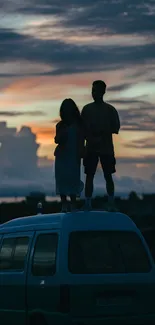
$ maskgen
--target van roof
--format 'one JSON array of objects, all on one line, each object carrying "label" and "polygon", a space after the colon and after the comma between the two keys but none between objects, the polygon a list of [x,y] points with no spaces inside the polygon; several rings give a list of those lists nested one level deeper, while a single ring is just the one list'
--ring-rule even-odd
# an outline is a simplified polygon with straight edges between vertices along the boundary
[{"label": "van roof", "polygon": [[43,214],[30,216],[27,217],[17,218],[0,225],[0,233],[23,231],[30,230],[60,228],[71,230],[105,230],[134,230],[138,229],[134,222],[133,222],[131,218],[124,214],[118,212],[94,211],[89,212],[77,211],[79,212],[69,213]]}]

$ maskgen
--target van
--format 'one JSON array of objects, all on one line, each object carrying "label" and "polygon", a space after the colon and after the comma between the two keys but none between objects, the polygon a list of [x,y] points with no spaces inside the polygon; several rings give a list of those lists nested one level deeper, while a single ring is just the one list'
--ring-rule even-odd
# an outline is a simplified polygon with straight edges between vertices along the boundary
[{"label": "van", "polygon": [[134,324],[155,324],[155,264],[143,236],[132,220],[126,215],[121,213],[98,211],[77,213],[39,215],[15,219],[0,226],[0,325],[69,325]]}]

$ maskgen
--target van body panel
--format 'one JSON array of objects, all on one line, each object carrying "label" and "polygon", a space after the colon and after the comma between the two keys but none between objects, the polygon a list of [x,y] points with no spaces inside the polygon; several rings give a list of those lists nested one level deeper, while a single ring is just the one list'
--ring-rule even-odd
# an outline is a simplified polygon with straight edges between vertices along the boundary
[{"label": "van body panel", "polygon": [[101,229],[117,229],[121,230],[138,229],[134,223],[126,214],[102,211],[80,212],[68,213],[64,214],[64,213],[51,214],[47,215],[39,215],[20,218],[15,219],[7,222],[1,225],[0,226],[0,234],[9,231],[17,231],[19,226],[21,231],[27,228],[24,227],[33,227],[33,230],[39,227],[43,227],[47,226],[47,230],[48,229],[54,226],[60,228],[71,230],[76,229],[94,229],[94,227],[101,227]]},{"label": "van body panel", "polygon": [[87,285],[82,283],[83,281],[77,285],[73,284],[70,287],[71,314],[73,318],[84,317],[96,317],[96,319],[101,317],[116,316],[124,316],[128,317],[131,316],[135,316],[144,314],[154,314],[154,296],[155,284],[153,287],[151,282],[150,286],[145,279],[145,285],[144,282],[134,283],[132,281],[128,282],[128,277],[123,281],[119,281],[119,277],[113,281],[109,280],[103,284],[100,280],[100,284],[96,284],[96,280],[92,281],[90,280]]},{"label": "van body panel", "polygon": [[18,233],[18,232],[22,233],[26,231],[35,232],[33,231],[40,230],[46,230],[44,231],[51,229],[58,229],[60,228],[60,224],[58,223],[50,223],[48,224],[31,225],[27,225],[23,227],[23,226],[10,227],[4,228],[0,228],[1,234],[5,234]]}]

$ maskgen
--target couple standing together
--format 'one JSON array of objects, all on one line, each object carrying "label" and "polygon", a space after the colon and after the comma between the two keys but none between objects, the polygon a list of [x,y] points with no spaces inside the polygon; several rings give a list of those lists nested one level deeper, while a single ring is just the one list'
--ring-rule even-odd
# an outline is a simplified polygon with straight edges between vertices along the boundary
[{"label": "couple standing together", "polygon": [[55,142],[57,146],[55,150],[55,168],[56,190],[56,194],[60,195],[62,204],[62,212],[67,212],[68,206],[67,198],[69,195],[71,202],[71,211],[76,210],[76,200],[80,195],[83,189],[84,185],[80,178],[81,162],[82,157],[86,176],[85,189],[85,203],[84,210],[92,210],[91,202],[93,191],[93,182],[99,160],[100,161],[104,175],[108,197],[108,210],[115,211],[114,198],[114,184],[112,174],[116,171],[115,167],[116,163],[112,135],[119,133],[120,126],[120,122],[118,114],[115,108],[108,103],[104,102],[103,97],[106,91],[106,84],[101,80],[97,80],[93,82],[92,91],[93,102],[85,106],[80,114],[79,110],[75,103],[72,99],[65,99],[62,103],[60,109],[60,117],[61,119],[56,126],[56,131]]}]

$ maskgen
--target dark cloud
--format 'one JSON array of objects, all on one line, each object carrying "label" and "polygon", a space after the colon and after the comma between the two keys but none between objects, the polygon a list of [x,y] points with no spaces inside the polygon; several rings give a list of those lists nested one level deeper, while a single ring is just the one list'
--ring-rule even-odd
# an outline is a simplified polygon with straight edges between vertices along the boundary
[{"label": "dark cloud", "polygon": [[142,164],[153,164],[154,166],[155,162],[155,155],[145,155],[147,156],[131,157],[121,157],[117,158],[117,162],[121,164],[139,164],[137,163]]},{"label": "dark cloud", "polygon": [[[114,180],[116,188],[116,197],[119,192],[120,194],[124,196],[126,194],[132,192],[130,191],[135,191],[138,193],[147,192],[154,193],[154,183],[152,178],[147,180],[139,177],[123,176],[119,177],[116,172],[116,175],[114,175]],[[104,195],[104,193],[106,194],[105,184],[104,183],[103,179],[102,170],[100,169],[98,169],[96,174],[94,182],[95,184],[94,189],[95,187],[95,195],[98,194]],[[129,165],[128,168],[129,170]]]},{"label": "dark cloud", "polygon": [[151,178],[154,183],[155,181],[155,174],[153,174]]},{"label": "dark cloud", "polygon": [[[48,22],[39,26],[32,26],[38,30],[38,38],[22,35],[20,29],[18,33],[13,30],[5,28],[0,30],[0,61],[15,60],[28,60],[32,62],[41,62],[46,63],[52,66],[52,70],[44,75],[57,75],[55,74],[111,70],[124,67],[124,65],[129,66],[140,64],[150,63],[150,60],[154,60],[155,47],[154,38],[155,24],[154,26],[155,11],[153,8],[154,0],[147,0],[147,4],[139,0],[130,1],[128,0],[95,0],[51,0],[35,0],[29,1],[1,0],[1,8],[6,14],[10,11],[15,14],[23,14],[27,16],[33,15],[51,18],[51,24]],[[101,36],[106,35],[110,38],[111,35],[116,36],[129,34],[134,36],[139,35],[149,36],[147,40],[148,44],[123,46],[124,45],[115,45],[108,46],[103,44],[99,45],[95,45],[77,44],[67,44],[67,41],[38,39],[41,31],[51,27],[58,28],[64,30],[70,35],[96,35]],[[112,90],[114,91],[124,90],[123,85]],[[23,32],[28,32],[27,26]],[[53,16],[57,19],[53,22]]]},{"label": "dark cloud", "polygon": [[25,112],[19,111],[0,111],[0,116],[8,117],[12,117],[25,116],[42,116],[47,115],[44,112],[40,111],[29,111]]},{"label": "dark cloud", "polygon": [[[137,79],[135,78],[141,78],[143,79],[145,75],[150,74],[148,73],[152,73],[152,63],[155,64],[153,63],[155,62],[150,62],[150,64],[144,65],[142,64],[140,69],[135,69],[135,72],[131,72],[133,73],[129,76],[128,77],[129,79],[133,81],[135,79],[133,78]],[[148,77],[147,79],[146,77],[146,81],[149,81]]]},{"label": "dark cloud", "polygon": [[109,101],[110,103],[115,104],[126,105],[128,106],[133,104],[137,104],[137,109],[138,107],[142,107],[146,108],[146,106],[148,110],[148,108],[152,108],[154,107],[153,104],[147,101],[145,101],[137,98],[137,97],[135,98],[130,98],[114,99]]},{"label": "dark cloud", "polygon": [[[9,61],[26,60],[33,62],[45,63],[55,67],[51,71],[42,74],[46,75],[53,74],[71,73],[91,71],[100,71],[117,69],[121,68],[125,65],[131,66],[136,65],[141,63],[145,64],[154,58],[155,48],[155,44],[142,45],[137,47],[133,46],[116,46],[115,51],[111,50],[109,46],[103,47],[104,46],[84,45],[68,44],[62,41],[56,40],[41,40],[33,37],[20,35],[10,29],[6,30],[1,30],[0,47],[0,61]],[[7,34],[6,40],[4,39]]]},{"label": "dark cloud", "polygon": [[68,8],[64,4],[62,1],[57,1],[57,3],[46,3],[49,1],[45,1],[41,3],[33,1],[32,1],[31,5],[24,6],[21,8],[19,8],[18,12],[27,15],[35,15],[54,16],[64,16],[64,15],[67,11]]},{"label": "dark cloud", "polygon": [[111,0],[113,1],[105,0],[104,1],[98,0],[84,0],[86,1],[78,0],[53,0],[51,1],[47,0],[41,1],[43,0],[33,0],[23,7],[18,9],[20,12],[29,15],[54,15],[62,19],[62,25],[73,28],[85,28],[85,30],[92,31],[96,33],[102,34],[103,32],[108,34],[109,32],[125,34],[138,33],[154,33],[154,9],[153,11],[154,3],[152,0],[147,0],[147,3],[140,0],[128,1],[130,0]]},{"label": "dark cloud", "polygon": [[22,42],[26,40],[27,39],[29,38],[26,36],[24,36],[18,33],[13,31],[13,30],[5,28],[0,28],[0,40],[1,44],[5,45],[6,44],[10,42],[10,43],[15,42],[15,43],[19,41],[23,41]]},{"label": "dark cloud", "polygon": [[125,34],[140,33],[154,33],[154,14],[150,15],[149,4],[151,8],[153,5],[152,0],[148,0],[147,3],[141,2],[141,0],[127,1],[128,0],[116,1],[111,1],[108,0],[104,1],[89,1],[89,8],[81,12],[77,13],[75,9],[75,14],[71,16],[71,18],[66,20],[66,25],[69,26],[76,27],[80,26],[86,27],[89,31],[89,25],[92,30],[98,31],[98,33],[109,32]]},{"label": "dark cloud", "polygon": [[126,107],[127,108],[123,109],[118,110],[121,122],[121,130],[136,131],[155,131],[155,121],[154,106],[151,102],[145,101],[141,99],[135,98],[123,99],[110,100],[109,103],[112,104],[118,109],[119,109],[119,104],[120,106],[122,105]]},{"label": "dark cloud", "polygon": [[153,137],[142,138],[144,139],[135,140],[126,144],[126,147],[134,148],[149,149],[155,149],[155,136],[151,136]]},{"label": "dark cloud", "polygon": [[117,92],[125,90],[131,87],[131,81],[130,83],[120,84],[113,86],[108,88],[108,91]]},{"label": "dark cloud", "polygon": [[138,110],[136,109],[132,109],[128,110],[120,110],[121,124],[122,125],[121,130],[136,131],[155,131],[155,116],[154,116],[146,111],[145,113],[138,112]]},{"label": "dark cloud", "polygon": [[151,78],[147,80],[150,82],[155,83],[155,78]]},{"label": "dark cloud", "polygon": [[115,183],[117,190],[117,192],[122,192],[124,189],[124,193],[130,193],[131,191],[135,191],[140,194],[144,193],[145,192],[154,193],[154,185],[152,180],[146,180],[136,177],[138,178],[133,178],[129,176],[124,176],[122,177],[116,177],[115,179]]}]

